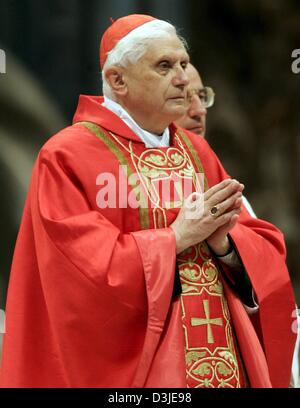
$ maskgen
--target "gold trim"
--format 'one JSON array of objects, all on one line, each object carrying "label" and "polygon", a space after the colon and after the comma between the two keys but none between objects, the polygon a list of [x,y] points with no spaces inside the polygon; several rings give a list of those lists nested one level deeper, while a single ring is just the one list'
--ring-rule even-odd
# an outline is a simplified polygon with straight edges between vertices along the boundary
[{"label": "gold trim", "polygon": [[[104,132],[101,127],[91,122],[84,121],[78,122],[74,125],[81,125],[85,127],[103,142],[116,157],[118,161],[128,169],[128,181],[130,184],[137,197],[136,190],[136,186],[129,182],[130,176],[134,174],[131,168],[130,163],[123,153],[108,136]],[[148,209],[146,208],[139,207],[140,220],[141,228],[144,230],[150,228],[150,223]],[[143,196],[142,190],[140,195]],[[140,196],[139,200],[142,198]]]},{"label": "gold trim", "polygon": [[177,132],[178,132],[177,136],[178,138],[178,134],[182,140],[183,140],[191,154],[195,163],[197,167],[198,173],[203,173],[204,175],[204,187],[205,191],[208,190],[209,187],[207,181],[202,164],[199,157],[197,152],[192,143],[188,137],[185,133],[178,129]]},{"label": "gold trim", "polygon": [[191,318],[191,326],[207,325],[207,338],[208,344],[213,344],[214,342],[214,338],[213,334],[212,325],[223,326],[223,322],[222,318],[211,318],[210,316],[210,312],[209,301],[209,299],[202,300],[205,316],[205,318],[201,318],[195,317]]}]

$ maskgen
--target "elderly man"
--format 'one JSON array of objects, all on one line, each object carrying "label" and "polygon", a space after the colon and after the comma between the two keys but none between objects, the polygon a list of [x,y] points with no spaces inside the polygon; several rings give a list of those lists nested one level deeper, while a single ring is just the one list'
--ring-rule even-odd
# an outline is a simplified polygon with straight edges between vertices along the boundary
[{"label": "elderly man", "polygon": [[[14,257],[7,304],[7,317],[1,373],[1,386],[60,387],[256,387],[288,386],[295,337],[291,330],[294,299],[285,262],[285,248],[281,233],[269,223],[251,218],[241,207],[243,185],[229,178],[215,155],[203,139],[179,129],[173,122],[184,114],[188,79],[186,70],[189,60],[184,44],[171,24],[146,15],[131,15],[115,21],[102,37],[100,49],[104,97],[81,96],[73,124],[50,139],[41,150],[34,169]],[[260,313],[252,302],[252,291],[256,295]]]}]

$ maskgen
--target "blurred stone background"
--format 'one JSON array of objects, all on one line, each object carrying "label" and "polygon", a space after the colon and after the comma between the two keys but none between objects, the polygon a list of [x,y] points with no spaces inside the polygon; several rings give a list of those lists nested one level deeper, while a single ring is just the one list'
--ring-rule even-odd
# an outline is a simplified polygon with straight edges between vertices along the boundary
[{"label": "blurred stone background", "polygon": [[284,232],[288,250],[288,263],[298,303],[300,302],[299,243],[300,209],[299,171],[300,145],[300,76],[291,72],[292,51],[300,47],[300,0],[162,0],[88,0],[44,0],[39,2],[32,0],[0,0],[0,49],[5,50],[7,59],[6,74],[0,74],[0,184],[1,188],[0,215],[0,310],[5,308],[6,291],[12,255],[33,163],[40,147],[51,135],[70,122],[80,93],[101,94],[101,84],[98,59],[99,38],[109,24],[109,17],[117,18],[130,13],[148,13],[173,22],[189,42],[191,58],[200,71],[205,84],[214,87],[216,94],[216,105],[208,111],[208,139],[229,173],[246,185],[245,194],[259,217],[274,223]]}]

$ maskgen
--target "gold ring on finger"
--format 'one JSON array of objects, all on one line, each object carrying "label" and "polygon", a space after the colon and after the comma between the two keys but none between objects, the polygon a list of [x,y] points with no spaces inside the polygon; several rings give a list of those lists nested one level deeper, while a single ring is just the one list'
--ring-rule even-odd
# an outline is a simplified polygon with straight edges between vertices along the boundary
[{"label": "gold ring on finger", "polygon": [[210,213],[212,217],[217,218],[218,216],[219,209],[218,206],[214,206],[210,209]]}]

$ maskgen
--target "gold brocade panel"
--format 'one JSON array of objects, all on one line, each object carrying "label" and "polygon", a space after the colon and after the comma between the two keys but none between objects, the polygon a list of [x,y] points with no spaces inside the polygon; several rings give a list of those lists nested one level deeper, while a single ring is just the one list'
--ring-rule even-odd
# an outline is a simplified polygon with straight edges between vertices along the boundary
[{"label": "gold brocade panel", "polygon": [[181,303],[183,315],[182,319],[185,339],[186,353],[187,383],[189,387],[232,388],[239,388],[245,386],[242,368],[237,349],[229,312],[223,289],[220,272],[214,262],[207,245],[203,242],[186,250],[178,258],[180,277],[182,288]]}]

